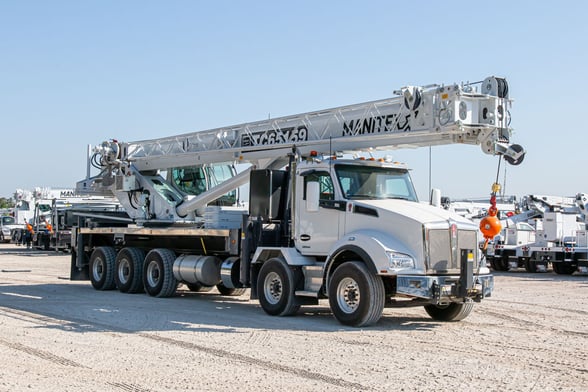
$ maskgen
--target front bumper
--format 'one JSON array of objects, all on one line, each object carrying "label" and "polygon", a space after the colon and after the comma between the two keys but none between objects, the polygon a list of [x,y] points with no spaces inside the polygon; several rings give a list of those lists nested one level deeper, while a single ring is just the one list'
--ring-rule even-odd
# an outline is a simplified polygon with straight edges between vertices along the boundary
[{"label": "front bumper", "polygon": [[420,298],[427,299],[436,304],[452,302],[461,302],[467,297],[475,301],[479,301],[483,298],[491,296],[494,286],[494,277],[489,274],[484,275],[475,275],[473,281],[472,287],[467,287],[467,296],[463,297],[458,295],[461,285],[459,276],[397,276],[397,294]]}]

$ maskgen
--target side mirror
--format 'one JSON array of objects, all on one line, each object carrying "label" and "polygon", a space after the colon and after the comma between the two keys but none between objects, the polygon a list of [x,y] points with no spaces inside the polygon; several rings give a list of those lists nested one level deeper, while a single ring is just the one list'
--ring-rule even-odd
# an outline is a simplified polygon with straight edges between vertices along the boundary
[{"label": "side mirror", "polygon": [[307,186],[306,193],[306,208],[308,212],[319,212],[319,201],[320,191],[319,182],[315,181],[310,181],[305,185]]},{"label": "side mirror", "polygon": [[431,197],[430,204],[436,207],[442,207],[441,200],[441,190],[435,188],[431,190]]}]

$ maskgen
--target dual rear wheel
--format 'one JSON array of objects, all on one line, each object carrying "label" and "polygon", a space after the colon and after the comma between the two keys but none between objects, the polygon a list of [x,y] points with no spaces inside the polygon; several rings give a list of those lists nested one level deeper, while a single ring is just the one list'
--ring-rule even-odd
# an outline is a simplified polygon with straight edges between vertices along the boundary
[{"label": "dual rear wheel", "polygon": [[[91,255],[89,262],[89,272],[92,285],[96,290],[111,290],[116,288],[125,293],[136,293],[145,292],[151,296],[158,297],[169,297],[174,295],[179,284],[173,273],[173,266],[176,256],[172,250],[161,248],[152,249],[146,255],[142,249],[131,247],[123,248],[117,253],[113,247],[105,246],[95,248]],[[229,288],[220,283],[216,287],[221,295],[230,296],[236,296],[241,295],[245,292],[246,288]],[[213,288],[196,283],[187,285],[190,290],[202,292],[208,291]]]}]

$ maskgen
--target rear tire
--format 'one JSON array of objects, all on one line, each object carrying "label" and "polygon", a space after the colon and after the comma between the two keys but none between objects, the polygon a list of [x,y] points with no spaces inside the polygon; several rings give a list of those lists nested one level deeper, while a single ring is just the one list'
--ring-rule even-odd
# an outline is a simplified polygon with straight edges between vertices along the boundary
[{"label": "rear tire", "polygon": [[351,261],[344,263],[337,267],[332,276],[329,285],[329,299],[330,307],[336,319],[342,324],[357,327],[362,327],[371,325],[376,323],[381,317],[385,303],[385,289],[383,281],[380,277],[369,272],[368,268],[364,263],[357,261]]},{"label": "rear tire", "polygon": [[49,250],[51,249],[50,242],[50,237],[46,236],[45,235],[42,239],[43,247],[44,250]]},{"label": "rear tire", "polygon": [[565,275],[570,275],[574,273],[576,271],[577,267],[574,265],[568,263],[556,262],[552,262],[552,266],[553,270],[556,274]]},{"label": "rear tire", "polygon": [[111,290],[116,287],[115,278],[115,265],[116,253],[113,247],[101,247],[95,248],[90,258],[89,267],[90,279],[93,287],[97,290]]},{"label": "rear tire", "polygon": [[424,306],[425,310],[434,320],[441,321],[459,321],[464,319],[470,314],[473,309],[474,304],[472,301],[468,301],[464,303],[451,303],[447,305],[428,305]]},{"label": "rear tire", "polygon": [[532,273],[536,273],[537,271],[537,265],[535,261],[529,258],[525,258],[524,261],[524,265],[526,272]]},{"label": "rear tire", "polygon": [[141,249],[129,247],[121,249],[116,258],[116,270],[115,279],[117,287],[121,292],[128,293],[138,293],[144,291],[143,281],[142,277],[143,271],[143,266],[145,255]]},{"label": "rear tire", "polygon": [[292,270],[288,264],[281,259],[273,258],[264,263],[260,270],[257,282],[257,289],[260,305],[267,314],[275,316],[287,316],[295,314],[299,310],[300,305],[296,303],[294,294],[297,283],[301,277],[301,273],[296,270]]},{"label": "rear tire", "polygon": [[178,283],[173,273],[173,263],[176,257],[173,251],[162,248],[158,248],[150,251],[145,258],[143,269],[143,282],[145,290],[150,296],[157,297],[170,297],[175,294]]},{"label": "rear tire", "polygon": [[500,257],[496,258],[495,256],[494,260],[495,266],[497,271],[501,271],[504,272],[509,271],[508,257],[504,256],[505,257]]}]

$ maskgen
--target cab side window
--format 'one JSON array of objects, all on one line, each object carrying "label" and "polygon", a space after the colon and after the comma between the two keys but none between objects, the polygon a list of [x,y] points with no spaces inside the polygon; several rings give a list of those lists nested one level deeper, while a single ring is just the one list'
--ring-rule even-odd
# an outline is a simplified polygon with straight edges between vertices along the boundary
[{"label": "cab side window", "polygon": [[304,186],[304,198],[306,201],[306,195],[307,183],[311,181],[318,182],[320,190],[320,200],[333,200],[335,199],[333,182],[329,173],[325,172],[315,172],[305,177]]}]

